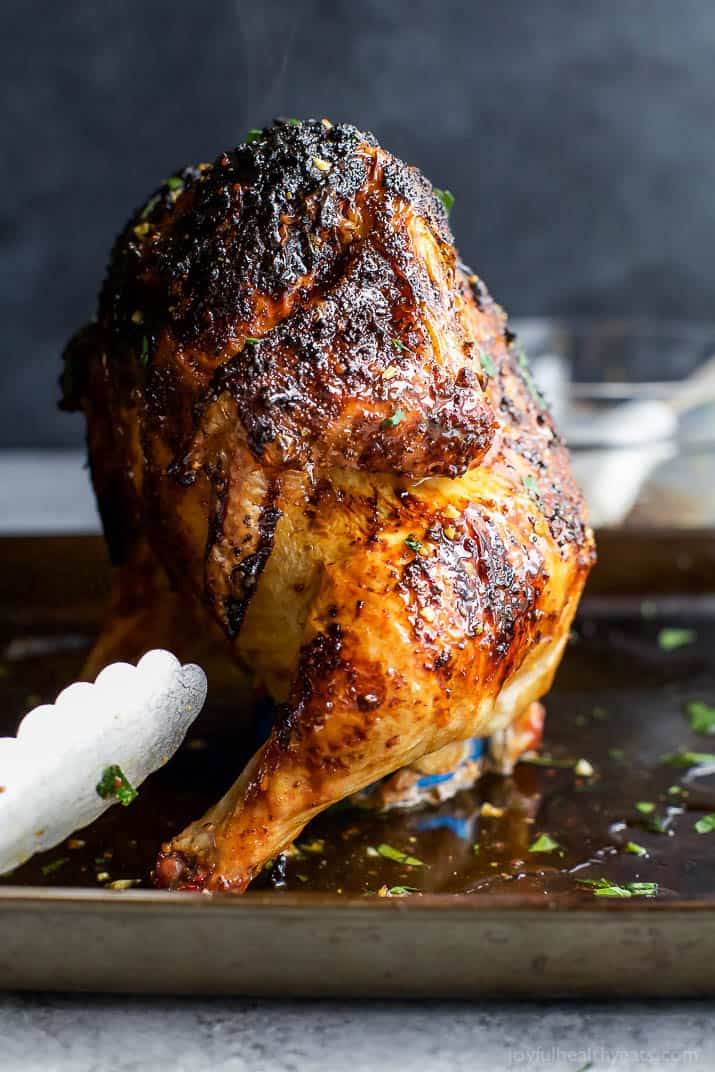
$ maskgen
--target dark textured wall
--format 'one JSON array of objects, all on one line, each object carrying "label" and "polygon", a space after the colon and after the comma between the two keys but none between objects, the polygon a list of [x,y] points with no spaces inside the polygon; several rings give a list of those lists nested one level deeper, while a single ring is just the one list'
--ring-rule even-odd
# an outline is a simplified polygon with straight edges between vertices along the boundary
[{"label": "dark textured wall", "polygon": [[71,443],[81,439],[81,421],[55,412],[55,380],[62,341],[91,311],[112,238],[130,212],[162,177],[185,162],[211,158],[275,115],[325,115],[371,128],[384,144],[456,194],[452,223],[463,253],[485,277],[496,296],[514,313],[607,312],[710,318],[715,286],[715,4],[710,0],[470,0],[298,0],[248,3],[241,0],[123,0],[119,2],[3,0],[0,33],[3,168],[0,207],[2,358],[0,365],[0,445]]}]

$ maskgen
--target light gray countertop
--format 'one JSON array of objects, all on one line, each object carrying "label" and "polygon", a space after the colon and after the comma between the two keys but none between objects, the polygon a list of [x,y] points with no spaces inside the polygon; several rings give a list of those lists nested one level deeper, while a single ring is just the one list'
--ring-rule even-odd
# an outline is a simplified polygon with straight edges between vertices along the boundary
[{"label": "light gray countertop", "polygon": [[[711,1070],[715,1068],[715,1003],[711,1001],[655,1002],[427,1003],[289,1002],[243,999],[135,998],[80,995],[0,994],[0,1072],[129,1072],[166,1066],[176,1072],[267,1070],[359,1072],[415,1066],[428,1072],[517,1069],[557,1072],[576,1072],[586,1066],[596,1070]],[[97,531],[98,525],[81,453],[0,452],[0,529],[1,533]]]},{"label": "light gray countertop", "polygon": [[595,1070],[685,1069],[712,1072],[715,1062],[712,1002],[627,1004],[583,1003],[420,1003],[284,1002],[242,999],[136,999],[82,996],[13,995],[0,999],[0,1070],[11,1072],[95,1072],[106,1069],[116,1072],[163,1068],[178,1072],[243,1072],[247,1070],[358,1072],[415,1068],[429,1072],[463,1072],[523,1069],[547,1072],[575,1072],[587,1066]]}]

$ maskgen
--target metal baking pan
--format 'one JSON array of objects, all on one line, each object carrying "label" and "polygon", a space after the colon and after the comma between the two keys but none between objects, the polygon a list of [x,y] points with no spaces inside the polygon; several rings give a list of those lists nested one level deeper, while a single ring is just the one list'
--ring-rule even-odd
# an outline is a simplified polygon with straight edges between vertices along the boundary
[{"label": "metal baking pan", "polygon": [[[220,681],[210,681],[209,701],[185,746],[128,808],[113,808],[73,843],[34,859],[0,881],[0,977],[5,988],[208,994],[387,996],[709,995],[715,993],[715,834],[697,834],[694,822],[715,809],[715,787],[662,759],[680,749],[715,753],[715,740],[693,730],[686,714],[689,702],[715,706],[715,533],[623,530],[600,535],[600,557],[548,706],[544,762],[519,765],[512,779],[487,778],[438,809],[377,816],[340,808],[316,820],[300,839],[298,854],[274,861],[243,898],[152,891],[146,876],[159,843],[216,797],[234,776],[252,742]],[[78,673],[101,616],[109,571],[99,537],[38,537],[0,540],[0,733],[13,733],[23,710],[48,698]],[[605,879],[622,890],[631,882],[657,884],[656,896],[600,897],[583,879]],[[375,854],[379,844],[408,850],[420,867]],[[559,847],[543,854],[529,851],[543,833]],[[136,878],[136,888],[117,891],[108,882]]]}]

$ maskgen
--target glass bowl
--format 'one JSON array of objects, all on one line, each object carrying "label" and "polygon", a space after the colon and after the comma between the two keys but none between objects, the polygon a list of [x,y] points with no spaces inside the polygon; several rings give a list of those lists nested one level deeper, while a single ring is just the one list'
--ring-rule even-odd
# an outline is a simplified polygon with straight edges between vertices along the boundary
[{"label": "glass bowl", "polygon": [[527,319],[515,322],[519,340],[531,360],[533,371],[569,444],[574,470],[588,501],[592,522],[595,528],[715,528],[715,324],[623,319],[585,320]]}]

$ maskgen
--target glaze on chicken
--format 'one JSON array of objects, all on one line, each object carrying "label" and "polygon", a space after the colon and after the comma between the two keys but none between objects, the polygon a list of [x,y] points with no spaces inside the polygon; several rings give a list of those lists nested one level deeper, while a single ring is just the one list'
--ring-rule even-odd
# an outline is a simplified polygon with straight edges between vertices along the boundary
[{"label": "glaze on chicken", "polygon": [[480,279],[459,262],[442,202],[426,179],[352,126],[313,120],[279,122],[209,166],[186,169],[170,179],[131,220],[115,247],[96,320],[67,347],[65,403],[86,411],[92,474],[109,544],[122,570],[111,630],[127,638],[165,589],[198,635],[218,622],[226,649],[266,687],[279,705],[274,730],[221,801],[164,848],[155,872],[161,885],[241,892],[266,861],[291,844],[311,818],[330,805],[410,764],[448,770],[451,752],[468,738],[496,736],[523,715],[550,687],[595,550],[565,449],[505,318]]}]

